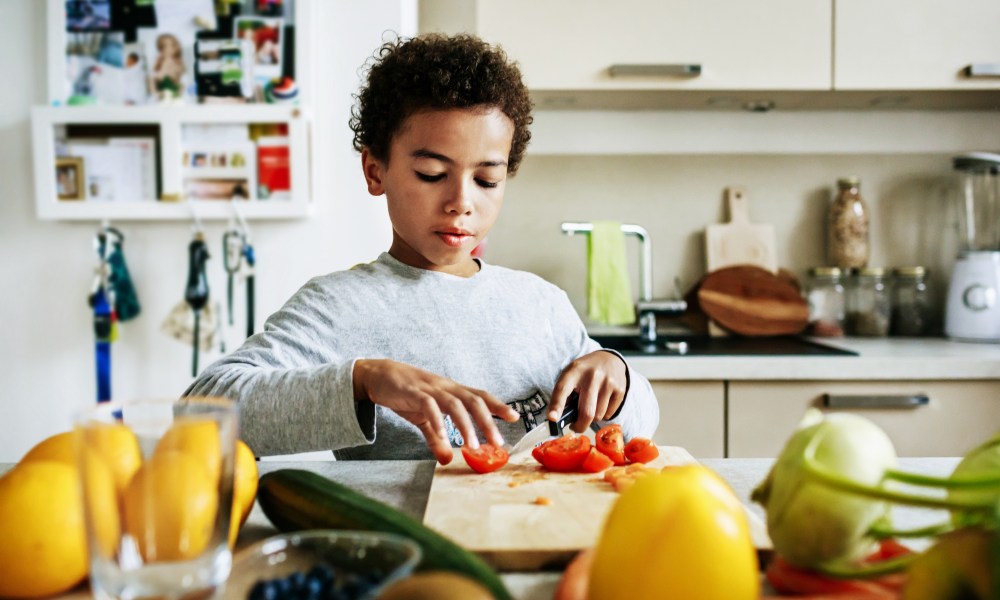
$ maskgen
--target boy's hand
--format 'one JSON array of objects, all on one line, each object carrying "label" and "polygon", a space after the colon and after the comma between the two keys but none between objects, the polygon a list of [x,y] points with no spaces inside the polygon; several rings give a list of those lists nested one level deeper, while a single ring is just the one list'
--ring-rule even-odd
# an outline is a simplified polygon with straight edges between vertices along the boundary
[{"label": "boy's hand", "polygon": [[578,433],[583,433],[594,420],[608,420],[615,414],[625,398],[627,380],[626,365],[616,354],[599,350],[576,359],[563,370],[553,390],[548,419],[555,420],[562,415],[567,399],[574,390],[579,393],[578,418],[571,428]]},{"label": "boy's hand", "polygon": [[489,442],[501,447],[504,442],[493,420],[492,414],[507,421],[515,421],[520,417],[515,410],[485,391],[465,386],[454,381],[406,364],[390,360],[358,360],[355,364],[353,376],[355,398],[359,400],[367,399],[392,410],[419,428],[439,463],[447,464],[453,459],[453,451],[445,429],[443,414],[449,415],[470,448],[475,449],[479,444],[473,422],[477,424]]}]

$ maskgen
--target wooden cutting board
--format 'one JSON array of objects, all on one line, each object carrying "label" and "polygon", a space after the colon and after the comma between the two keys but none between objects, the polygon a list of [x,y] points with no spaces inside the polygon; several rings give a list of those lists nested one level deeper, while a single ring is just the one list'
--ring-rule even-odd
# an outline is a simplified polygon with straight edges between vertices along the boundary
[{"label": "wooden cutting board", "polygon": [[706,227],[706,247],[707,271],[711,272],[724,267],[740,264],[754,265],[772,272],[777,272],[776,240],[773,224],[753,224],[749,217],[749,200],[745,189],[738,187],[726,187],[725,192],[725,201],[731,221],[723,224],[711,224]]},{"label": "wooden cutting board", "polygon": [[[436,466],[423,523],[482,557],[496,569],[506,571],[531,571],[563,568],[579,550],[595,546],[606,517],[619,494],[603,478],[603,474],[557,473],[546,471],[526,452],[514,455],[505,467],[493,473],[483,475],[473,472],[456,449],[456,458],[447,466]],[[660,446],[660,457],[650,464],[653,468],[697,462],[683,447]],[[762,520],[748,510],[751,533],[757,549],[771,549],[771,543]],[[550,505],[534,504],[537,497],[550,498]]]},{"label": "wooden cutting board", "polygon": [[738,265],[724,268],[709,273],[701,280],[697,293],[699,309],[729,331],[746,336],[766,336],[798,334],[804,330],[808,323],[809,311],[807,302],[802,298],[796,285],[788,280],[756,266]]}]

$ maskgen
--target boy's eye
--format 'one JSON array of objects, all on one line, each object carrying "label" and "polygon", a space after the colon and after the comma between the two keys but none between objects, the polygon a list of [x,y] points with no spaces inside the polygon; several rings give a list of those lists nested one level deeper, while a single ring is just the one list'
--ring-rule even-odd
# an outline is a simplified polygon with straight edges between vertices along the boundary
[{"label": "boy's eye", "polygon": [[496,188],[499,182],[494,182],[481,179],[476,179],[477,184],[484,188]]},{"label": "boy's eye", "polygon": [[435,174],[428,174],[417,171],[414,171],[419,179],[426,182],[436,182],[441,180],[445,177],[443,173]]}]

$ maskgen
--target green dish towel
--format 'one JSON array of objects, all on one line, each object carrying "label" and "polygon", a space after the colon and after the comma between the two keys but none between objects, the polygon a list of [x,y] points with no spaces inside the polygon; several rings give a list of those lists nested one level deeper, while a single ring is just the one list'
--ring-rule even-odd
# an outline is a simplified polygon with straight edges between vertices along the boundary
[{"label": "green dish towel", "polygon": [[588,317],[597,322],[610,325],[624,325],[634,323],[636,319],[625,253],[624,235],[621,229],[621,223],[612,221],[599,221],[594,223],[588,241]]}]

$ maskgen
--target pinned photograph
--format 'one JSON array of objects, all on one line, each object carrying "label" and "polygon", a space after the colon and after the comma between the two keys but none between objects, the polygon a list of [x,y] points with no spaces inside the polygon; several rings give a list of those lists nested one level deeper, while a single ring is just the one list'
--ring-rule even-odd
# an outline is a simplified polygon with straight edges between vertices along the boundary
[{"label": "pinned photograph", "polygon": [[125,93],[124,64],[125,66],[124,35],[120,32],[109,32],[105,33],[68,33],[66,50],[67,104],[95,104],[118,105],[123,104]]},{"label": "pinned photograph", "polygon": [[282,76],[283,19],[277,18],[249,17],[237,17],[234,22],[234,32],[237,39],[246,40],[253,43],[254,51],[254,78],[265,81]]},{"label": "pinned photograph", "polygon": [[123,100],[125,105],[142,105],[148,102],[149,97],[147,81],[148,73],[143,46],[139,44],[126,44],[124,48],[123,91]]},{"label": "pinned photograph", "polygon": [[66,14],[66,26],[68,31],[107,31],[111,25],[111,0],[66,0],[65,4]]},{"label": "pinned photograph", "polygon": [[56,188],[58,200],[63,201],[85,200],[85,193],[83,185],[84,180],[84,166],[83,159],[78,157],[59,157],[56,162]]}]

